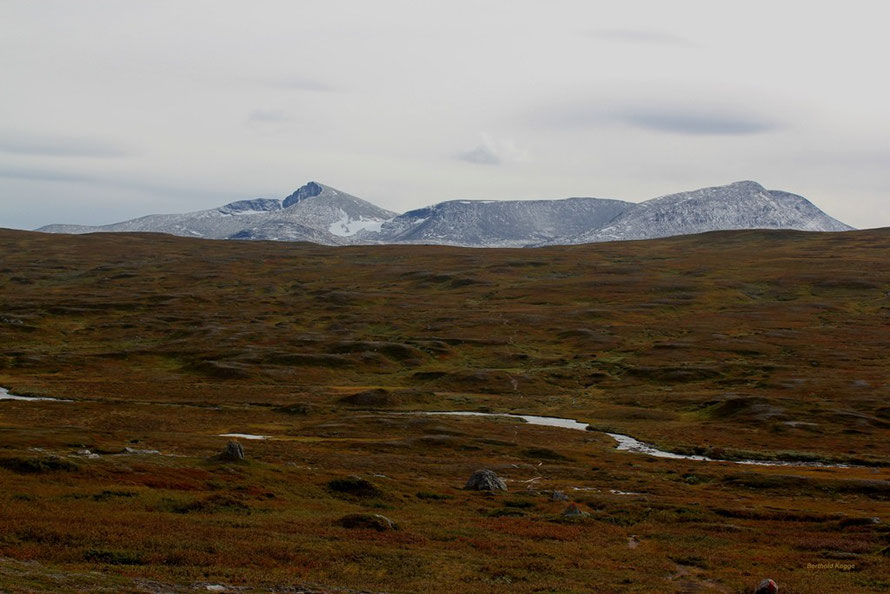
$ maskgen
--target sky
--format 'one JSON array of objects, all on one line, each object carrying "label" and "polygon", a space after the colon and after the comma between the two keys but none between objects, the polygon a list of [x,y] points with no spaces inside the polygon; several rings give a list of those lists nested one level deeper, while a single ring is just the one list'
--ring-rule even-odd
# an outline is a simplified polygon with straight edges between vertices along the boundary
[{"label": "sky", "polygon": [[890,226],[890,77],[886,76],[890,3],[852,0],[843,3],[747,0],[743,2],[632,0],[620,2],[554,0],[396,1],[62,0],[0,0],[0,227],[29,229],[52,223],[105,224],[147,214],[200,210],[247,198],[282,198],[312,179],[399,212],[451,199],[522,199],[585,196],[640,201],[665,194],[745,180],[803,195],[834,217],[859,228]]}]

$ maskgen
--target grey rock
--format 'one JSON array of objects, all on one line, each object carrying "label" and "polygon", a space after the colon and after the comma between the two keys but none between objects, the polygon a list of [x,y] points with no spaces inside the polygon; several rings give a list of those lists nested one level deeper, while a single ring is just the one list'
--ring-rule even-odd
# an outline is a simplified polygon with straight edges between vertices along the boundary
[{"label": "grey rock", "polygon": [[316,182],[311,181],[300,188],[282,201],[282,207],[287,208],[308,198],[317,196],[324,191],[324,187]]},{"label": "grey rock", "polygon": [[554,490],[551,494],[551,501],[569,501],[569,497],[562,491]]},{"label": "grey rock", "polygon": [[241,461],[245,459],[245,456],[243,447],[239,442],[233,441],[229,441],[223,450],[218,456],[218,460],[229,461]]},{"label": "grey rock", "polygon": [[497,490],[506,491],[507,489],[506,483],[496,475],[493,471],[486,469],[482,469],[475,472],[466,483],[464,489],[482,491],[493,491]]},{"label": "grey rock", "polygon": [[398,530],[398,525],[385,516],[377,514],[356,513],[347,515],[338,520],[337,524],[345,528],[352,529],[369,529],[379,531]]},{"label": "grey rock", "polygon": [[576,504],[573,503],[568,506],[565,509],[562,513],[562,516],[570,518],[576,518],[587,517],[591,514],[580,509]]},{"label": "grey rock", "polygon": [[756,590],[754,594],[777,594],[779,588],[775,581],[767,578],[761,581]]},{"label": "grey rock", "polygon": [[280,200],[276,199],[264,199],[245,200],[233,202],[219,208],[217,211],[223,214],[236,215],[281,210],[282,204]]},{"label": "grey rock", "polygon": [[148,449],[136,449],[128,447],[124,447],[121,453],[123,454],[136,455],[155,455],[160,454],[160,450]]}]

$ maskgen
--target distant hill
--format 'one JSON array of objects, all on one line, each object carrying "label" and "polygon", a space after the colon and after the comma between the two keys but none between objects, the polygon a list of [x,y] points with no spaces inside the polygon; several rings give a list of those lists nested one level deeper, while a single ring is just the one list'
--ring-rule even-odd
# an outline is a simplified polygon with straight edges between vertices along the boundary
[{"label": "distant hill", "polygon": [[371,244],[435,244],[474,247],[515,247],[588,243],[655,238],[722,230],[759,229],[787,229],[813,231],[845,231],[853,228],[831,217],[803,197],[783,191],[767,190],[751,180],[670,195],[635,204],[618,200],[595,198],[572,198],[557,200],[511,200],[505,201],[463,200],[447,201],[399,215],[344,192],[316,182],[309,182],[282,200],[266,198],[238,201],[213,209],[181,214],[158,214],[102,226],[50,225],[37,229],[42,232],[79,234],[94,232],[158,232],[181,236],[220,239],[306,241],[329,245]]},{"label": "distant hill", "polygon": [[308,241],[330,245],[348,243],[349,238],[364,229],[377,229],[384,221],[393,218],[396,214],[348,194],[315,182],[310,182],[283,200],[271,199],[257,199],[234,202],[218,208],[188,213],[150,215],[118,223],[99,226],[50,225],[37,230],[42,232],[79,234],[94,232],[158,232],[181,236],[220,239],[253,239],[291,241]]},{"label": "distant hill", "polygon": [[539,242],[554,241],[603,226],[634,205],[624,201],[590,198],[570,198],[562,200],[496,201],[450,201],[408,212],[384,223],[378,233],[362,235],[362,239],[386,243],[408,243],[441,244],[480,247],[520,247]]},{"label": "distant hill", "polygon": [[754,181],[743,181],[727,185],[669,195],[636,204],[626,209],[605,225],[553,243],[588,243],[621,240],[648,239],[723,230],[760,229],[787,229],[811,231],[848,231],[851,227],[829,216],[803,197],[782,191],[769,191]]}]

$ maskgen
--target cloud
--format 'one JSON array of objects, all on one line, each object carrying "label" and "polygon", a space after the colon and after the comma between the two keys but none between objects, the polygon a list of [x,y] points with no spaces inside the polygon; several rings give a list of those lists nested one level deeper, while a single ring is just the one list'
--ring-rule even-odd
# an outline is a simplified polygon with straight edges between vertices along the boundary
[{"label": "cloud", "polygon": [[0,166],[0,178],[4,178],[21,179],[35,181],[67,182],[80,183],[92,183],[100,181],[95,178],[78,174],[74,174],[65,172],[20,168],[10,168]]},{"label": "cloud", "polygon": [[30,132],[3,130],[0,134],[0,152],[23,155],[65,157],[114,158],[131,156],[132,152],[122,147],[101,140],[81,137],[56,136]]},{"label": "cloud", "polygon": [[[535,126],[561,130],[584,130],[614,126],[626,126],[655,132],[696,136],[733,136],[769,133],[785,127],[784,123],[773,117],[762,114],[723,97],[700,94],[690,90],[686,100],[678,100],[675,93],[668,92],[661,95],[654,92],[623,93],[609,98],[595,97],[585,102],[556,103],[540,108],[531,114],[530,123]],[[652,97],[645,100],[640,99],[641,95]]]},{"label": "cloud", "polygon": [[279,123],[291,121],[291,119],[284,111],[277,109],[257,109],[252,111],[248,118],[248,122],[253,123]]},{"label": "cloud", "polygon": [[39,182],[58,182],[91,185],[140,191],[167,196],[207,196],[207,190],[167,185],[153,181],[146,182],[135,179],[117,179],[56,170],[29,168],[8,167],[0,165],[0,178],[16,179]]},{"label": "cloud", "polygon": [[288,77],[277,78],[266,81],[269,86],[281,89],[301,91],[326,93],[339,91],[340,90],[322,81],[310,78],[299,76],[286,76]]},{"label": "cloud", "polygon": [[499,165],[510,163],[524,162],[528,160],[528,154],[519,148],[511,141],[500,141],[493,139],[490,135],[482,133],[480,144],[472,149],[461,152],[454,156],[457,160],[480,165]]},{"label": "cloud", "polygon": [[697,45],[689,40],[672,34],[658,31],[626,29],[600,29],[584,32],[585,36],[604,41],[610,42],[680,47],[696,47]]},{"label": "cloud", "polygon": [[685,108],[681,109],[652,107],[632,109],[617,114],[618,119],[629,125],[639,128],[662,132],[690,135],[745,135],[771,132],[782,126],[765,117],[728,110],[709,108],[693,109]]},{"label": "cloud", "polygon": [[463,161],[476,164],[489,165],[501,165],[501,159],[490,146],[481,145],[475,148],[458,154],[456,158]]}]

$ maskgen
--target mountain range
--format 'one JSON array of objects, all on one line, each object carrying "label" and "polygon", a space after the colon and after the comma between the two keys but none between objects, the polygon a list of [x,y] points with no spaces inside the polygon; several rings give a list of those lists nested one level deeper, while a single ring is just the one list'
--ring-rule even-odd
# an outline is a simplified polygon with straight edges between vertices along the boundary
[{"label": "mountain range", "polygon": [[597,198],[571,198],[555,200],[453,200],[399,214],[323,184],[311,181],[282,200],[265,198],[237,201],[217,208],[182,214],[150,215],[109,225],[91,226],[56,224],[37,229],[41,232],[78,234],[96,232],[158,232],[184,236],[219,239],[305,241],[329,245],[382,244],[435,244],[474,247],[515,247],[574,244],[655,238],[720,230],[747,229],[791,229],[813,231],[845,231],[853,228],[829,216],[803,197],[783,191],[769,190],[751,180],[668,195],[637,203]]}]

